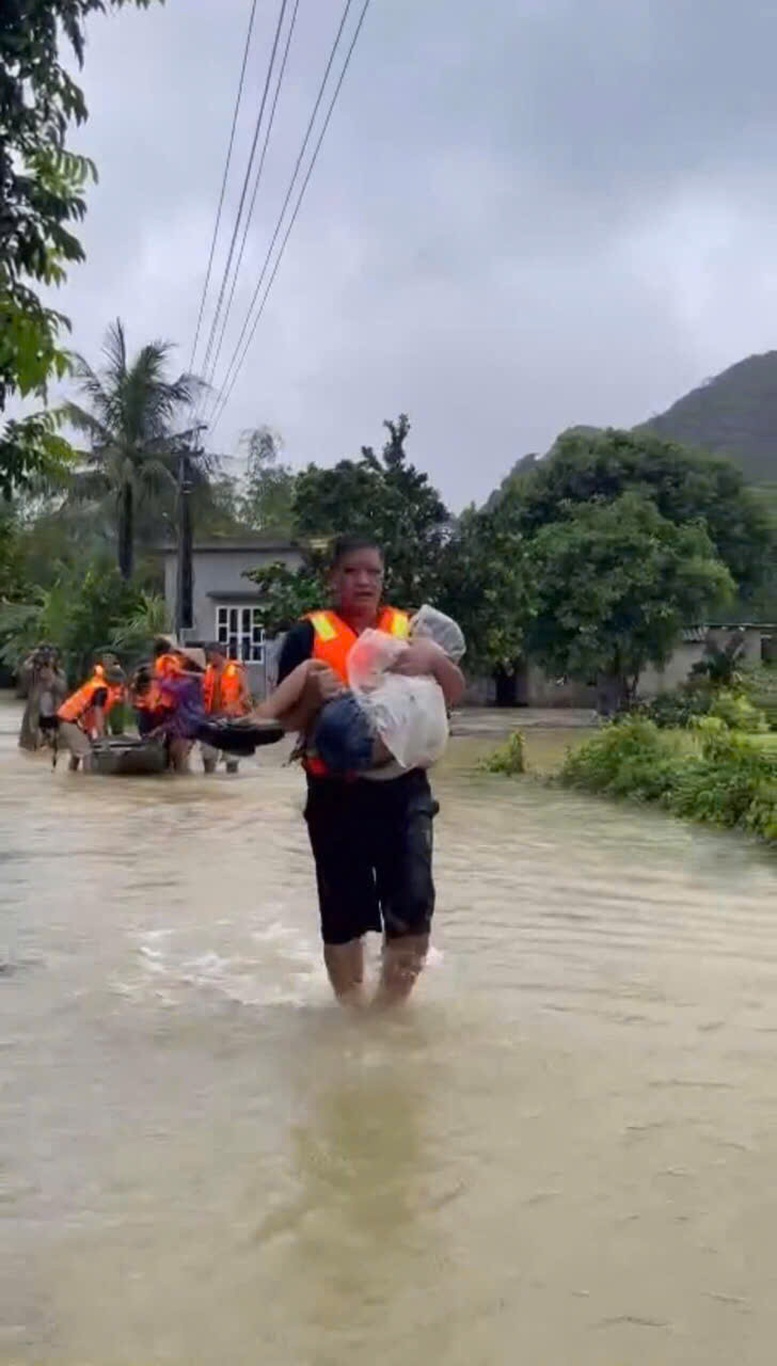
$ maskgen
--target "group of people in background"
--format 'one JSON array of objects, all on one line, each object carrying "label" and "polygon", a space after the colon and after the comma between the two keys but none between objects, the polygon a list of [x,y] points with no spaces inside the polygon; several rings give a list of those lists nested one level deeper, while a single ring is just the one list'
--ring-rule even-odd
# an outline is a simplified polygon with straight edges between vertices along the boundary
[{"label": "group of people in background", "polygon": [[53,749],[55,761],[60,748],[69,752],[69,769],[88,768],[95,744],[107,735],[109,718],[117,708],[132,708],[140,739],[160,742],[165,748],[169,768],[176,772],[188,772],[192,749],[199,743],[205,773],[213,773],[223,755],[228,772],[237,772],[240,754],[254,752],[247,734],[244,741],[231,724],[250,715],[253,705],[244,664],[228,658],[224,646],[215,642],[204,649],[178,645],[167,637],[156,640],[152,659],[138,667],[128,680],[115,654],[103,653],[94,664],[91,674],[70,694],[59,654],[49,645],[38,646],[23,664],[21,677],[27,696],[19,737],[20,748],[33,752],[45,746]]},{"label": "group of people in background", "polygon": [[128,702],[134,710],[141,738],[163,742],[169,769],[186,772],[194,744],[201,744],[204,769],[212,773],[222,753],[233,770],[239,753],[253,754],[263,726],[299,735],[296,751],[308,781],[305,817],[315,864],[325,965],[336,997],[345,1004],[365,1004],[364,936],[373,930],[383,935],[382,969],[373,1001],[382,1005],[406,999],[425,963],[435,903],[433,871],[433,825],[438,809],[427,775],[447,743],[449,712],[462,700],[465,684],[459,663],[466,646],[459,625],[426,603],[413,613],[385,604],[383,550],[369,538],[340,537],[333,546],[329,577],[329,604],[307,615],[287,632],[279,660],[277,688],[259,706],[253,707],[244,666],[228,658],[221,644],[199,649],[160,638],[150,659],[127,680],[114,656],[102,655],[88,680],[69,696],[63,696],[63,674],[56,658],[38,656],[20,744],[43,733],[45,718],[54,716],[59,742],[69,750],[71,769],[87,762],[115,706]]}]

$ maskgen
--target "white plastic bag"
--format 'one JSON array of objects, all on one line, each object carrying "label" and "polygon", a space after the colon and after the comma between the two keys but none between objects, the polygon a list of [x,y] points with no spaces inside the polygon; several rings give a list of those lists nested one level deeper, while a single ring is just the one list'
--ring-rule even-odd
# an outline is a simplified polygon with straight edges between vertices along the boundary
[{"label": "white plastic bag", "polygon": [[374,690],[399,657],[407,648],[408,641],[377,630],[367,629],[357,639],[348,656],[348,669],[349,685],[355,692],[362,693]]},{"label": "white plastic bag", "polygon": [[428,677],[409,677],[387,674],[377,688],[362,699],[372,718],[378,734],[388,749],[404,769],[428,768],[442,756],[446,747],[449,733],[447,712],[442,691],[436,680]]},{"label": "white plastic bag", "polygon": [[457,622],[428,604],[424,604],[413,617],[410,626],[410,639],[429,638],[439,645],[453,662],[458,663],[465,653],[466,649],[465,638]]},{"label": "white plastic bag", "polygon": [[448,739],[448,719],[443,693],[436,680],[426,677],[408,677],[388,672],[396,660],[408,647],[408,642],[378,631],[368,630],[359,637],[348,657],[349,684],[371,717],[377,733],[390,752],[403,768],[428,768],[442,756]]}]

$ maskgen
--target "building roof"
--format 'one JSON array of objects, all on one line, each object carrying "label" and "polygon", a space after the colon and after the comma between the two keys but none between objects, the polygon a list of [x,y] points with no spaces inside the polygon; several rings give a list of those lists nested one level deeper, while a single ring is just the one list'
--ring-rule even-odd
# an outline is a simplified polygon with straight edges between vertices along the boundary
[{"label": "building roof", "polygon": [[254,590],[221,588],[217,590],[209,591],[206,596],[225,605],[257,604],[263,601],[264,595],[258,587]]},{"label": "building roof", "polygon": [[705,643],[709,631],[755,631],[767,634],[777,631],[777,625],[770,623],[731,622],[712,622],[706,625],[697,625],[686,628],[682,631],[682,639],[684,643]]},{"label": "building roof", "polygon": [[[193,543],[193,554],[201,553],[238,552],[262,552],[266,553],[275,551],[287,553],[301,550],[300,544],[287,538],[269,536],[252,538],[219,538]],[[165,555],[177,554],[178,548],[174,543],[155,547],[158,553]]]}]

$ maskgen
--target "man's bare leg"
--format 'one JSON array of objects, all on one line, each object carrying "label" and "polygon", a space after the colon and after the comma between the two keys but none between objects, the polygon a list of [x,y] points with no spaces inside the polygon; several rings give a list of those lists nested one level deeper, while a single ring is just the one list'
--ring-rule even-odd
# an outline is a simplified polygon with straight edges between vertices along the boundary
[{"label": "man's bare leg", "polygon": [[361,939],[356,939],[341,945],[324,945],[324,961],[332,988],[337,999],[341,1004],[359,1007],[364,1004],[364,947]]},{"label": "man's bare leg", "polygon": [[402,937],[398,939],[384,941],[382,956],[382,971],[373,1004],[380,1009],[400,1004],[407,1001],[425,964],[429,946],[429,934]]},{"label": "man's bare leg", "polygon": [[176,737],[171,740],[169,750],[170,767],[175,774],[189,774],[189,756],[192,745],[191,741],[183,738]]}]

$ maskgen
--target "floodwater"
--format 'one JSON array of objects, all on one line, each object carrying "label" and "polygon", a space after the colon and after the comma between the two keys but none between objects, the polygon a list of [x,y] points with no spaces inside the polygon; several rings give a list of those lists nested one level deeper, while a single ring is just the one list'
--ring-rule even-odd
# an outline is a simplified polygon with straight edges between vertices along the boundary
[{"label": "floodwater", "polygon": [[514,1366],[771,1366],[777,1338],[777,870],[769,857],[740,839],[713,835],[657,816],[466,771],[471,751],[457,740],[439,777],[436,954],[410,1009],[391,1018],[351,1018],[331,1006],[319,961],[312,877],[302,824],[300,778],[270,750],[235,779],[125,780],[76,777],[15,753],[12,709],[0,708],[0,958],[11,964],[0,985],[0,1362],[47,1366]]}]

